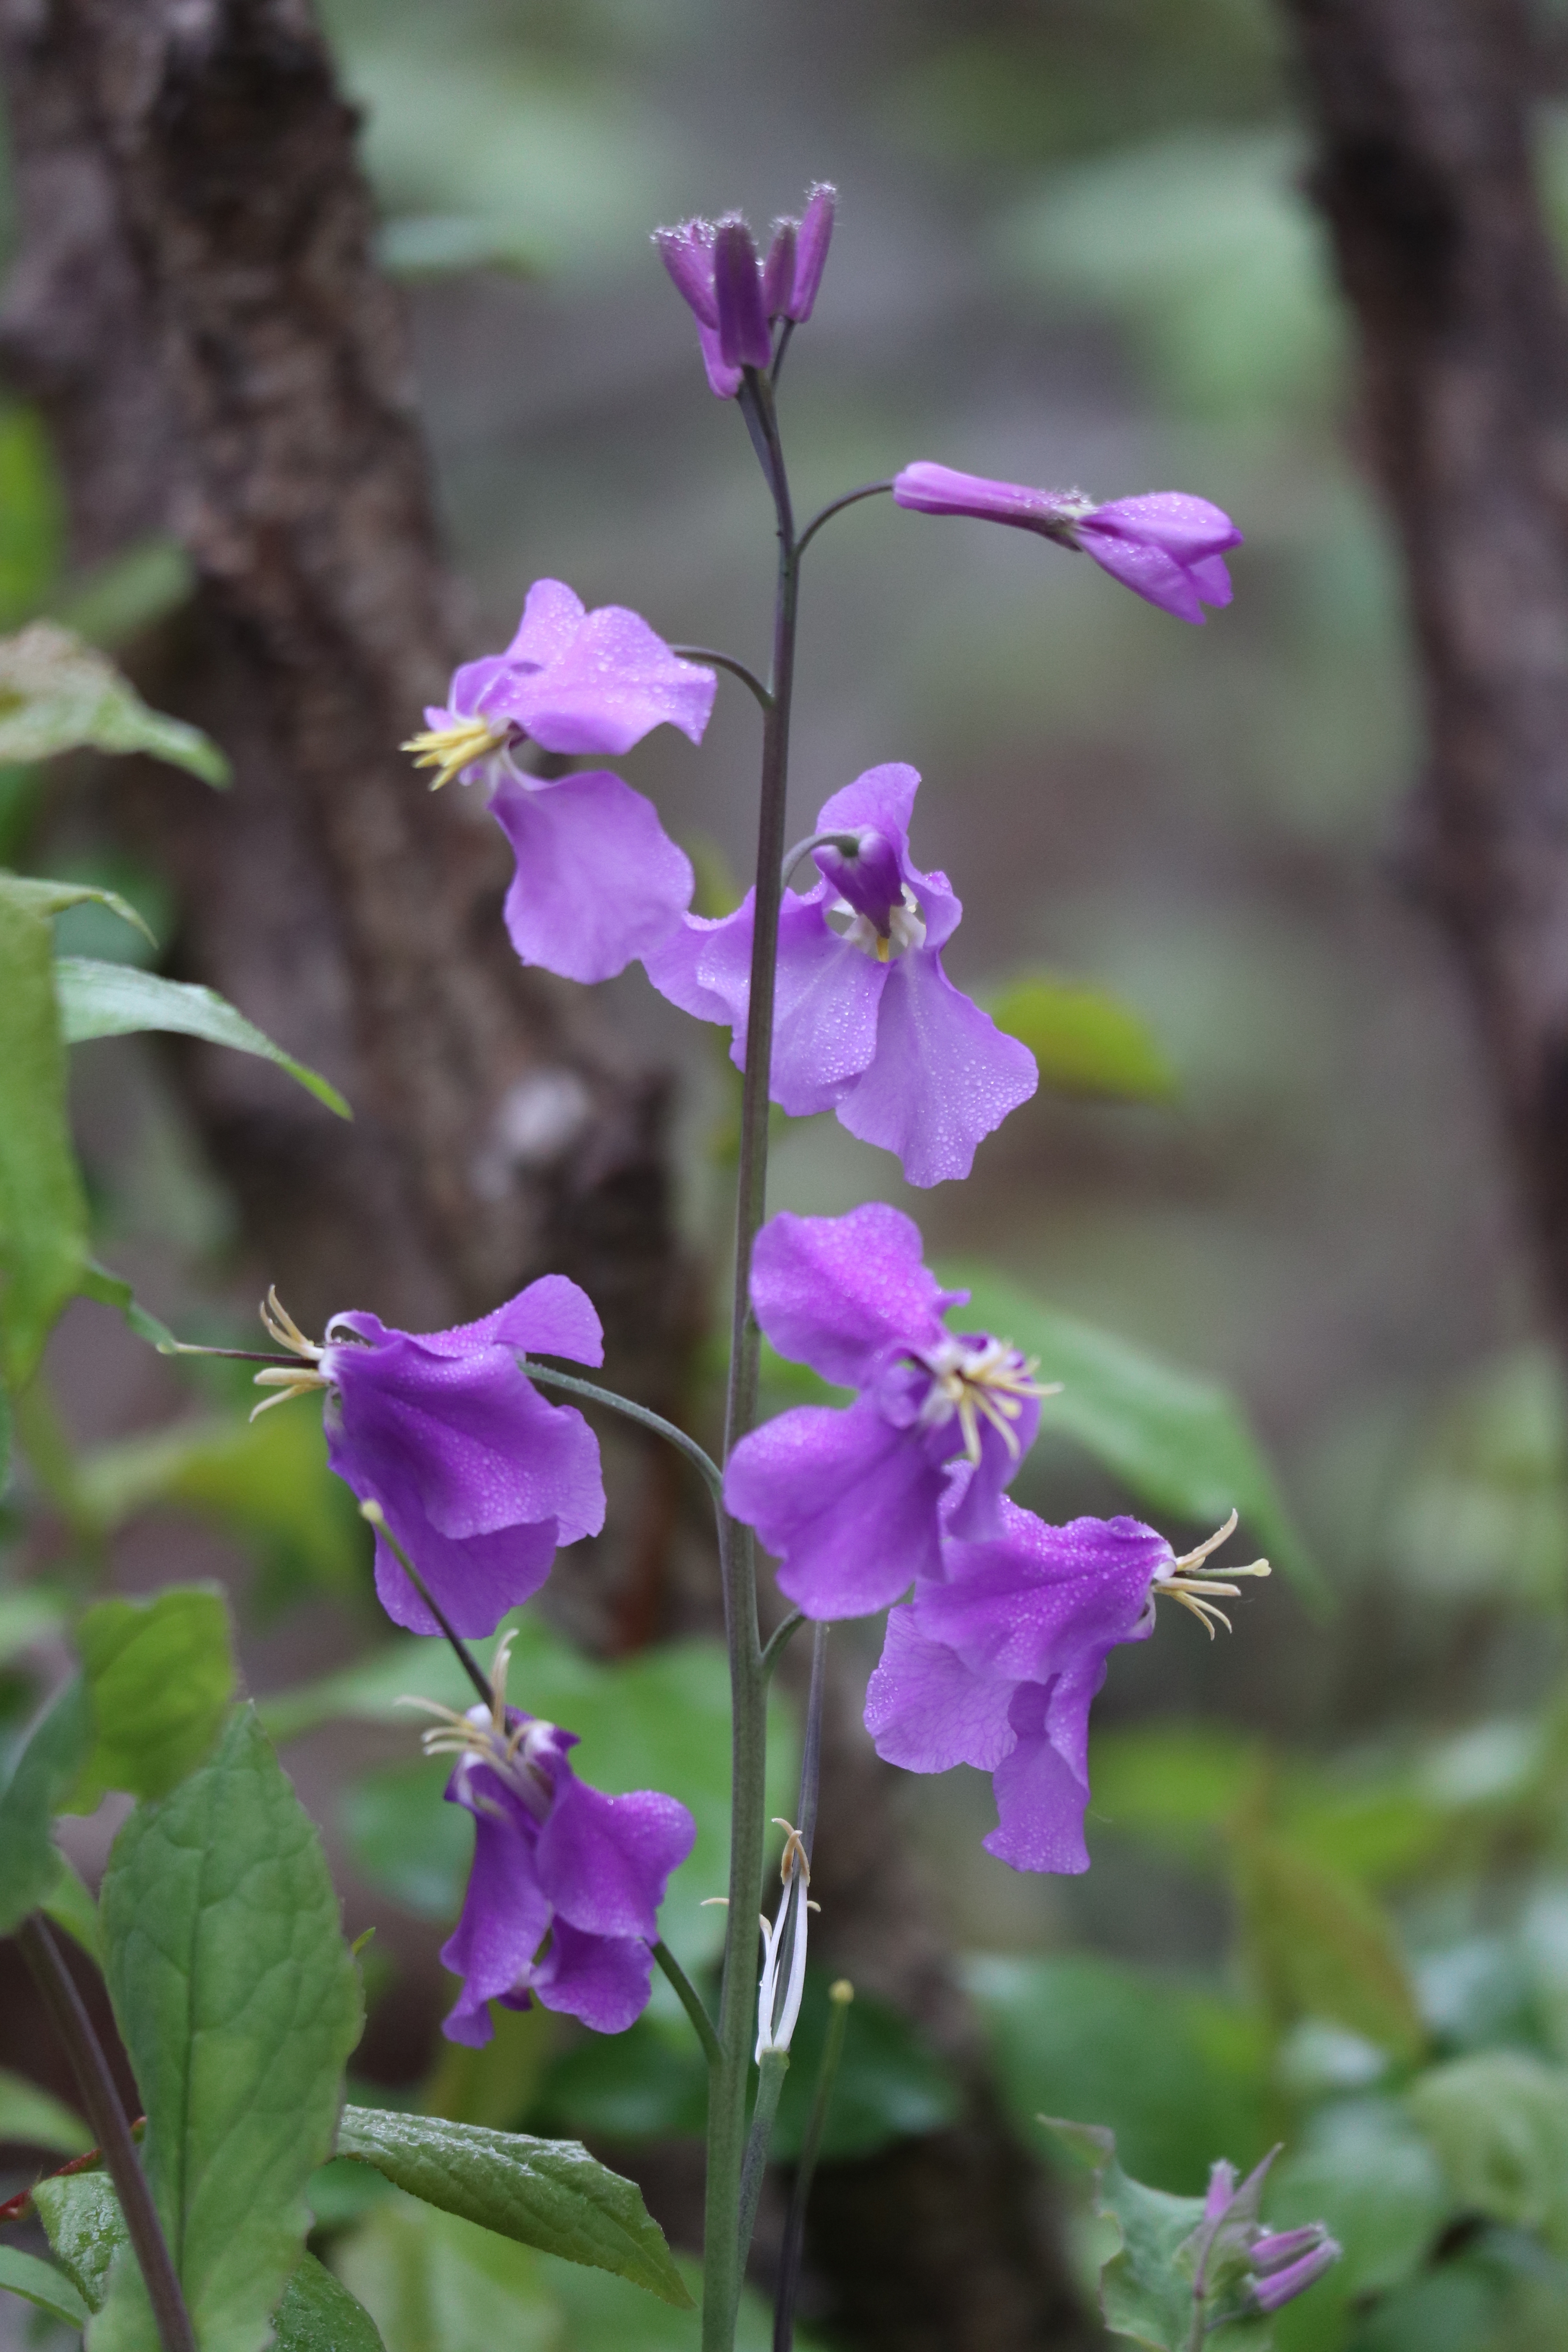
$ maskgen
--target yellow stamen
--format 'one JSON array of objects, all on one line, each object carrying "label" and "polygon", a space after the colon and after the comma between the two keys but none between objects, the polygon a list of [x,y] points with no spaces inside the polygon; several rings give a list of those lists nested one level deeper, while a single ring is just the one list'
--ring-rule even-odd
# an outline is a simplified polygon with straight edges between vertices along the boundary
[{"label": "yellow stamen", "polygon": [[399,747],[415,755],[415,766],[438,770],[431,783],[431,791],[439,790],[468,765],[504,747],[513,732],[510,720],[497,722],[479,715],[454,719],[444,727],[420,731]]},{"label": "yellow stamen", "polygon": [[1039,1384],[1032,1377],[1038,1368],[1038,1358],[1023,1359],[1008,1339],[992,1339],[980,1349],[964,1349],[955,1342],[934,1360],[926,1359],[933,1376],[932,1398],[958,1416],[968,1459],[977,1465],[981,1458],[981,1418],[997,1430],[1010,1456],[1016,1461],[1021,1452],[1012,1423],[1020,1419],[1026,1401],[1059,1392],[1060,1383]]},{"label": "yellow stamen", "polygon": [[[1224,1526],[1194,1550],[1173,1561],[1170,1568],[1153,1580],[1152,1593],[1157,1596],[1163,1593],[1179,1602],[1202,1623],[1212,1641],[1217,1622],[1229,1632],[1234,1630],[1227,1615],[1215,1605],[1212,1596],[1239,1598],[1239,1587],[1234,1582],[1196,1577],[1192,1574],[1236,1529],[1239,1517],[1234,1509]],[[1267,1577],[1271,1573],[1269,1561],[1262,1559],[1248,1565],[1224,1569],[1224,1579],[1249,1576]]]},{"label": "yellow stamen", "polygon": [[254,1385],[279,1389],[279,1393],[267,1398],[254,1407],[248,1418],[253,1422],[263,1412],[296,1397],[326,1388],[330,1384],[324,1375],[313,1369],[324,1353],[321,1348],[307,1339],[279,1301],[275,1286],[271,1286],[259,1309],[260,1319],[272,1341],[303,1360],[298,1365],[268,1367],[254,1375]]},{"label": "yellow stamen", "polygon": [[788,1821],[779,1817],[773,1817],[773,1825],[784,1828],[786,1832],[786,1841],[781,1859],[780,1873],[782,1883],[787,1886],[791,1877],[797,1869],[803,1875],[806,1884],[810,1883],[810,1867],[801,1834]]}]

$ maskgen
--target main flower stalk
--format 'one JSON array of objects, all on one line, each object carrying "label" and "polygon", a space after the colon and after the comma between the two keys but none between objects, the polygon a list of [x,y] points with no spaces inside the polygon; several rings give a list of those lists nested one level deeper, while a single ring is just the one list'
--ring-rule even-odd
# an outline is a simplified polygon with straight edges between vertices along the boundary
[{"label": "main flower stalk", "polygon": [[[741,2238],[741,2184],[747,2130],[746,2104],[759,1977],[758,1923],[763,1885],[767,1680],[759,1636],[754,1540],[752,1529],[726,1515],[721,1518],[723,1588],[732,1699],[731,1849],[717,2064],[710,2076],[708,2121],[702,2352],[731,2352],[744,2259]],[[755,1424],[761,1336],[750,1301],[751,1254],[765,1213],[775,971],[784,854],[789,731],[795,644],[798,560],[791,500],[770,385],[763,373],[747,368],[740,403],[774,502],[779,550],[769,706],[763,715],[755,905],[738,1178],[731,1362],[726,1402],[725,1458]]]}]

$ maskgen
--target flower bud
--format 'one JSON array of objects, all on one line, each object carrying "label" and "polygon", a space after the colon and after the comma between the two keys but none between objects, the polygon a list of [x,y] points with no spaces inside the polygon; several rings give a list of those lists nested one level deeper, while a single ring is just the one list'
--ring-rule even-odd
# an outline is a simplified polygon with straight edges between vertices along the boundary
[{"label": "flower bud", "polygon": [[713,284],[721,354],[726,365],[766,369],[772,359],[772,341],[763,300],[761,268],[750,228],[739,215],[731,215],[717,224],[713,250]]},{"label": "flower bud", "polygon": [[654,232],[654,239],[670,278],[701,325],[714,331],[719,326],[713,283],[713,230],[710,223],[695,218],[677,227],[661,228]]},{"label": "flower bud", "polygon": [[861,834],[856,853],[851,856],[831,843],[819,845],[813,855],[820,872],[835,886],[856,912],[866,916],[880,935],[888,935],[891,911],[903,903],[902,873],[895,846],[879,832],[868,828]]},{"label": "flower bud", "polygon": [[763,305],[769,320],[788,314],[793,298],[796,268],[796,233],[800,224],[784,217],[776,222],[763,272]]},{"label": "flower bud", "polygon": [[796,323],[805,323],[810,318],[824,270],[834,226],[837,192],[831,184],[816,184],[811,189],[805,209],[796,233],[794,286],[784,314]]},{"label": "flower bud", "polygon": [[[1254,2276],[1252,2290],[1255,2306],[1267,2314],[1275,2312],[1315,2284],[1341,2257],[1342,2250],[1337,2242],[1321,2231],[1321,2225],[1315,2225],[1310,2232],[1289,2232],[1292,2238],[1310,2233],[1316,2241],[1312,2249],[1287,2267],[1262,2276]],[[1255,2268],[1261,2250],[1271,2242],[1268,2239],[1258,2240],[1251,2251]]]}]

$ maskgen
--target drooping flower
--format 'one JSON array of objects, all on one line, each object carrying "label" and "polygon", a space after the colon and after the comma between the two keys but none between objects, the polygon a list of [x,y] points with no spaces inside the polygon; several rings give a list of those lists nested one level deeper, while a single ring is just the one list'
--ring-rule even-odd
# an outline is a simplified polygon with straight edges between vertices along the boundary
[{"label": "drooping flower", "polygon": [[948,1330],[942,1315],[969,1294],[942,1291],[921,1262],[921,1238],[912,1221],[887,1204],[868,1203],[837,1219],[776,1214],[756,1237],[750,1293],[761,1328],[782,1354],[859,1393],[848,1408],[795,1406],[751,1433],[733,1449],[725,1475],[725,1502],[779,1560],[778,1585],[810,1618],[827,1620],[868,1613],[888,1604],[917,1579],[942,1575],[939,1521],[952,1461],[963,1457],[973,1470],[950,1524],[977,1539],[996,1531],[1001,1493],[1037,1433],[1040,1395],[1031,1364],[1005,1340]]},{"label": "drooping flower", "polygon": [[894,479],[893,497],[904,508],[930,514],[965,516],[1021,527],[1091,555],[1101,567],[1148,602],[1193,625],[1205,622],[1204,605],[1226,606],[1233,593],[1224,552],[1241,543],[1243,535],[1220,508],[1201,498],[1180,492],[1156,492],[1099,505],[1079,490],[1053,491],[978,477],[922,460],[904,468]]},{"label": "drooping flower", "polygon": [[513,755],[526,738],[555,754],[621,754],[661,723],[671,723],[698,743],[709,720],[716,689],[715,673],[678,656],[637,614],[616,605],[587,611],[566,583],[546,578],[531,587],[516,635],[505,652],[461,666],[454,675],[446,706],[426,709],[426,730],[405,745],[442,785],[455,777],[491,788],[490,809],[514,851],[517,870],[504,907],[508,929],[521,960],[580,982],[612,978],[672,932],[690,901],[694,881],[689,859],[665,835],[653,804],[605,769],[548,779],[526,774]]},{"label": "drooping flower", "polygon": [[[1210,1540],[1179,1559],[1157,1531],[1130,1517],[1082,1518],[1055,1528],[1002,1496],[995,1505],[995,1531],[975,1539],[950,1513],[937,1573],[921,1576],[910,1602],[889,1612],[884,1653],[868,1685],[866,1719],[879,1756],[913,1772],[942,1772],[962,1762],[992,1773],[999,1821],[983,1842],[985,1850],[1019,1870],[1076,1874],[1089,1867],[1082,1824],[1089,1794],[1087,1744],[1089,1706],[1104,1680],[1110,1648],[1150,1636],[1160,1593],[1184,1603],[1213,1633],[1214,1599],[1239,1590],[1203,1572],[1207,1555],[1233,1531],[1236,1517]],[[1268,1574],[1267,1562],[1224,1572],[1225,1576]]]},{"label": "drooping flower", "polygon": [[535,2000],[606,2034],[627,2029],[647,2003],[658,1913],[670,1873],[687,1858],[696,1839],[693,1817],[680,1801],[655,1790],[607,1796],[577,1779],[568,1757],[577,1736],[505,1705],[508,1636],[497,1655],[491,1706],[476,1706],[465,1715],[416,1700],[442,1720],[423,1740],[427,1753],[454,1755],[458,1759],[446,1795],[474,1816],[476,1846],[459,1925],[441,1952],[442,1963],[464,1979],[462,1991],[442,2031],[452,2041],[480,2047],[492,2036],[487,2002],[525,2010]]},{"label": "drooping flower", "polygon": [[[908,1181],[921,1187],[968,1175],[976,1145],[1038,1086],[1035,1057],[954,986],[943,969],[942,950],[957,928],[963,909],[944,873],[921,871],[909,856],[909,827],[921,777],[908,765],[890,763],[867,772],[822,805],[816,832],[840,837],[813,852],[820,878],[805,895],[785,891],[780,923],[770,1094],[792,1116],[832,1109],[848,1131],[899,1156]],[[645,961],[652,983],[684,1011],[732,1026],[731,1060],[743,1068],[754,914],[754,890],[731,915],[713,920],[689,914]]]},{"label": "drooping flower", "polygon": [[[363,1502],[374,1502],[456,1632],[474,1638],[492,1633],[506,1611],[530,1597],[545,1580],[557,1549],[603,1528],[605,1507],[597,1439],[576,1409],[548,1404],[520,1369],[519,1356],[531,1350],[595,1366],[604,1360],[601,1323],[585,1293],[563,1276],[542,1276],[489,1317],[446,1331],[415,1335],[389,1328],[370,1312],[334,1315],[320,1347],[304,1337],[271,1296],[262,1313],[269,1332],[300,1361],[257,1374],[257,1383],[280,1391],[268,1404],[312,1389],[325,1391],[324,1418],[330,1465]],[[428,1635],[441,1631],[378,1530],[374,1560],[377,1596],[395,1624]]]},{"label": "drooping flower", "polygon": [[777,220],[766,258],[760,257],[748,225],[739,214],[725,215],[716,223],[699,218],[655,232],[654,239],[669,276],[695,316],[709,384],[716,396],[728,399],[739,394],[745,367],[767,369],[773,355],[772,325],[779,318],[801,324],[810,318],[826,259],[835,215],[836,190],[819,183],[811,188],[802,218]]}]

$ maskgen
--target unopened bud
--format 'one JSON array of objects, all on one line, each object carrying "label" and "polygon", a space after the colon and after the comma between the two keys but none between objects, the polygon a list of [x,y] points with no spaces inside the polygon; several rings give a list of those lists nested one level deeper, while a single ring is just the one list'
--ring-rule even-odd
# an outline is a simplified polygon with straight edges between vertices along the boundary
[{"label": "unopened bud", "polygon": [[814,184],[795,238],[795,252],[793,291],[784,313],[795,322],[803,323],[809,320],[825,268],[835,219],[837,191],[829,183]]},{"label": "unopened bud", "polygon": [[772,341],[763,300],[761,268],[750,228],[739,215],[731,215],[717,224],[713,250],[713,284],[721,355],[729,366],[767,368],[772,359]]},{"label": "unopened bud", "polygon": [[[1315,2284],[1341,2258],[1342,2249],[1319,2223],[1308,2229],[1257,2241],[1249,2252],[1254,2270],[1252,2292],[1256,2307],[1268,2314],[1275,2312]],[[1291,2241],[1298,2244],[1305,2239],[1311,2242],[1308,2250],[1282,2268],[1270,2267],[1268,2249],[1279,2250]]]},{"label": "unopened bud", "polygon": [[763,285],[764,309],[770,320],[789,312],[794,295],[796,269],[796,222],[787,218],[777,221],[764,267]]}]

